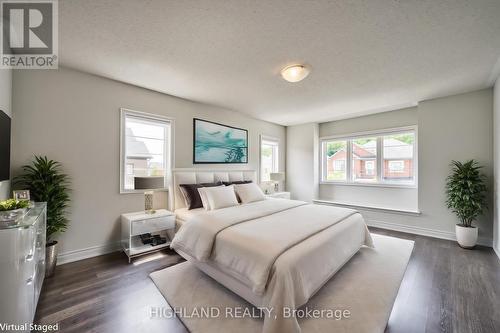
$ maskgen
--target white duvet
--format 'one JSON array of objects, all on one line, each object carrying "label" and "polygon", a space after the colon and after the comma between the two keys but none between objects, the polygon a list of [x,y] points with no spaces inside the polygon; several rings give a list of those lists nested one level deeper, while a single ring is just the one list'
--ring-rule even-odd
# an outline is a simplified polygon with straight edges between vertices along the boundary
[{"label": "white duvet", "polygon": [[[279,312],[279,308],[286,307],[294,308],[305,303],[309,297],[363,245],[373,246],[371,237],[362,219],[356,211],[348,209],[308,204],[301,201],[278,199],[269,199],[263,201],[212,211],[197,215],[184,223],[172,241],[171,248],[181,251],[203,262],[210,261],[220,267],[225,273],[229,274],[245,284],[257,295],[262,295],[266,306],[273,307]],[[269,320],[265,318],[264,331],[273,332],[277,330],[301,331],[295,318],[281,318]],[[340,233],[324,232],[344,221],[345,227],[337,229],[353,239],[348,249],[339,249],[333,242]],[[337,253],[309,253],[322,249],[327,250],[336,248]],[[313,245],[307,239],[316,239],[321,240]],[[317,270],[317,274],[309,274],[311,268]]]}]

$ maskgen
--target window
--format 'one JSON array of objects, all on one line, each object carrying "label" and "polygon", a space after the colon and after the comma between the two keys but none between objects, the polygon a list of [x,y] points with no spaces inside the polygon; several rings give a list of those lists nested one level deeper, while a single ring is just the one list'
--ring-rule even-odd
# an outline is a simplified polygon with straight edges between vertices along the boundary
[{"label": "window", "polygon": [[364,162],[364,164],[367,177],[368,176],[374,176],[375,174],[375,161],[369,160]]},{"label": "window", "polygon": [[121,109],[121,168],[120,193],[158,189],[166,189],[168,170],[170,169],[171,135],[172,120],[159,116],[142,113],[124,109]]},{"label": "window", "polygon": [[377,154],[377,137],[368,137],[366,138],[358,138],[351,140],[351,155],[352,177],[352,181],[357,182],[376,182],[377,180],[376,168]]},{"label": "window", "polygon": [[415,140],[415,132],[404,132],[391,135],[387,135],[382,138],[383,142],[383,154],[384,158],[383,163],[384,169],[383,176],[384,182],[397,183],[414,183],[414,173],[413,166],[414,162]]},{"label": "window", "polygon": [[403,161],[393,161],[389,160],[388,163],[388,172],[391,173],[403,173],[405,168],[405,162]]},{"label": "window", "polygon": [[333,170],[338,170],[340,172],[345,172],[345,160],[334,160],[334,165]]},{"label": "window", "polygon": [[260,174],[261,182],[270,181],[270,174],[274,173],[279,171],[278,165],[279,161],[279,141],[278,139],[265,136],[261,136],[260,159]]},{"label": "window", "polygon": [[126,166],[126,175],[133,175],[134,173],[134,164],[132,163],[127,163]]},{"label": "window", "polygon": [[407,127],[406,128],[394,129],[372,132],[368,134],[353,134],[345,137],[321,138],[322,160],[321,181],[327,183],[364,184],[399,186],[416,186],[416,127]]},{"label": "window", "polygon": [[326,179],[329,181],[341,181],[346,179],[346,168],[347,146],[347,141],[331,141],[324,144],[324,153],[327,159],[326,164]]}]

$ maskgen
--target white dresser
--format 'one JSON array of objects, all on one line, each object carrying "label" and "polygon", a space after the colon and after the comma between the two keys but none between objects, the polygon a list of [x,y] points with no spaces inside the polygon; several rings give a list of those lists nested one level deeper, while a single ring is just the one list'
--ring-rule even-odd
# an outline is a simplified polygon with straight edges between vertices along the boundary
[{"label": "white dresser", "polygon": [[36,203],[17,225],[5,227],[0,226],[0,323],[13,324],[29,324],[33,322],[37,304],[44,278],[45,270],[46,214],[46,203]]},{"label": "white dresser", "polygon": [[[144,211],[140,212],[121,214],[121,239],[122,247],[130,262],[131,258],[148,253],[160,250],[168,247],[171,243],[167,232],[175,228],[175,214],[165,209],[159,209],[153,214],[145,213]],[[145,235],[147,234],[158,235],[163,238],[166,238],[166,242],[161,244],[145,244],[141,238],[141,235]]]}]

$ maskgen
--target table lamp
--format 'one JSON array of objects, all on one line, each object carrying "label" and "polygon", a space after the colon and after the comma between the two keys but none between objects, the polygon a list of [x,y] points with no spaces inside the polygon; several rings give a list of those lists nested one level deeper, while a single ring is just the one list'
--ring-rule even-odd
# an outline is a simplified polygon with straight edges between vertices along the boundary
[{"label": "table lamp", "polygon": [[285,179],[285,173],[283,172],[278,172],[274,173],[270,173],[270,179],[275,182],[274,187],[275,185],[275,192],[278,192],[279,190],[279,182],[284,181]]}]

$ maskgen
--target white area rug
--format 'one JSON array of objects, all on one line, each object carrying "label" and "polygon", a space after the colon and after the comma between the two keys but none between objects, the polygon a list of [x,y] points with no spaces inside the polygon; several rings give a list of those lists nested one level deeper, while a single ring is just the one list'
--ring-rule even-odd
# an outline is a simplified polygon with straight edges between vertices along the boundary
[{"label": "white area rug", "polygon": [[[302,332],[339,332],[370,333],[384,332],[388,320],[413,248],[413,241],[372,234],[376,249],[364,247],[328,282],[318,292],[302,309],[315,310],[323,310],[323,317],[318,319],[313,313],[303,313],[305,317],[298,316]],[[263,319],[246,316],[238,318],[230,318],[240,312],[252,315],[257,313],[254,307],[200,271],[192,263],[184,262],[153,273],[150,276],[169,304],[179,312],[178,316],[189,330],[194,333],[215,333],[236,332],[240,333],[261,332]],[[202,309],[212,309],[212,317],[200,316]],[[345,314],[345,310],[349,310],[349,319]]]}]

